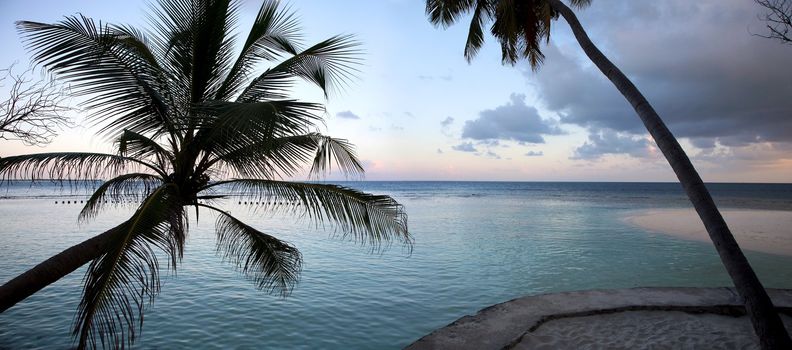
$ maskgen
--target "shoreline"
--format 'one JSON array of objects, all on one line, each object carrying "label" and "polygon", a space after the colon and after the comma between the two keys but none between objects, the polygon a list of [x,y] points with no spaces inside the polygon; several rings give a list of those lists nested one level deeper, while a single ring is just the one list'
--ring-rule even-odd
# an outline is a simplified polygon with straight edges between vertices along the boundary
[{"label": "shoreline", "polygon": [[[720,211],[741,248],[759,252],[787,256],[792,256],[792,211],[778,210],[728,209]],[[704,242],[711,242],[709,236],[693,208],[676,208],[674,209],[649,209],[631,213],[623,218],[626,223],[652,233],[661,234],[685,240]]]},{"label": "shoreline", "polygon": [[[733,348],[759,349],[759,345],[740,299],[733,287],[707,288],[642,287],[626,289],[605,289],[530,295],[487,307],[472,315],[465,316],[420,338],[405,348],[411,350],[438,349],[477,349],[636,348]],[[781,309],[782,317],[788,330],[792,330],[792,289],[767,289],[776,307]]]}]

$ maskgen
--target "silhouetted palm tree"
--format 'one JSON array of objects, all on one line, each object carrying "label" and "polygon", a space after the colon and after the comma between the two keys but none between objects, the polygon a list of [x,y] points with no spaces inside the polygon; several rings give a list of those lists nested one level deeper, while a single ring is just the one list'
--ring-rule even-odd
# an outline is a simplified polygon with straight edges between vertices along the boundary
[{"label": "silhouetted palm tree", "polygon": [[[175,268],[182,256],[187,231],[188,207],[216,212],[217,249],[250,276],[262,289],[287,295],[301,271],[301,255],[294,246],[246,224],[217,207],[231,190],[266,210],[276,210],[335,223],[344,234],[376,247],[395,240],[412,247],[403,207],[388,196],[373,195],[334,185],[281,181],[301,172],[310,163],[310,175],[320,174],[335,167],[352,176],[364,172],[349,143],[314,132],[324,106],[288,98],[293,86],[303,80],[320,87],[325,93],[348,82],[358,61],[356,43],[350,36],[335,36],[301,50],[299,29],[293,15],[274,1],[264,2],[239,53],[231,31],[239,14],[239,4],[229,0],[161,0],[151,14],[153,29],[147,33],[125,26],[100,24],[80,15],[52,24],[23,21],[17,24],[36,60],[71,85],[73,92],[87,97],[87,108],[105,136],[114,137],[119,153],[50,153],[15,156],[0,159],[0,174],[5,178],[76,180],[110,178],[95,190],[80,214],[81,221],[96,216],[109,202],[140,201],[132,217],[117,227],[62,252],[0,287],[2,311],[90,261],[73,333],[81,348],[98,345],[123,347],[134,342],[145,305],[159,292],[159,250],[168,257],[168,268]],[[269,61],[275,65],[255,75],[257,65]]]},{"label": "silhouetted palm tree", "polygon": [[[426,0],[426,11],[432,23],[436,25],[449,26],[471,11],[472,17],[464,54],[468,61],[474,57],[484,41],[484,26],[492,22],[491,33],[501,44],[503,62],[513,64],[520,59],[526,59],[534,69],[538,69],[544,58],[541,49],[542,41],[549,40],[552,21],[562,16],[570,26],[579,44],[590,59],[629,101],[667,159],[704,224],[740,296],[744,299],[746,308],[763,348],[792,348],[792,343],[769,297],[737,244],[700,177],[678,142],[645,98],[633,84],[590,40],[572,10],[560,0]],[[571,5],[581,8],[590,4],[591,0],[570,0]]]}]

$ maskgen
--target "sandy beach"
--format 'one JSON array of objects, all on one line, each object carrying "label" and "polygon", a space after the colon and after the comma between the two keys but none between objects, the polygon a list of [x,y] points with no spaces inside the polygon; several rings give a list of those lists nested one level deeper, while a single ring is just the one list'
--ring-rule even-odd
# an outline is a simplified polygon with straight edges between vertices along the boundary
[{"label": "sandy beach", "polygon": [[[734,236],[743,249],[781,255],[792,256],[792,211],[744,210],[723,210],[722,213]],[[649,231],[669,235],[683,239],[707,242],[711,241],[702,223],[693,209],[654,209],[640,212],[626,216],[625,221]]]},{"label": "sandy beach", "polygon": [[[676,311],[631,311],[602,315],[565,318],[548,322],[533,332],[526,334],[514,349],[698,349],[759,349],[750,321],[747,316],[736,317],[712,314],[694,314]],[[792,326],[792,318],[783,314],[782,318],[788,326]]]},{"label": "sandy beach", "polygon": [[[485,308],[474,315],[465,316],[425,336],[409,346],[408,350],[441,349],[678,349],[760,349],[749,319],[742,312],[742,301],[732,288],[635,288],[628,289],[595,290],[555,293],[527,296]],[[769,289],[768,291],[776,306],[788,309],[792,302],[792,290]],[[781,316],[788,330],[792,331],[792,318],[787,311]]]}]

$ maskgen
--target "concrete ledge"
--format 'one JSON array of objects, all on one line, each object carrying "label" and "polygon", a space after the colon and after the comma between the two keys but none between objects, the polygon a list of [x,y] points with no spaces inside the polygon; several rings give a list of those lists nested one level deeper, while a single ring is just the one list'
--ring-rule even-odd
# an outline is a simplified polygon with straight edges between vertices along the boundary
[{"label": "concrete ledge", "polygon": [[[594,290],[547,294],[523,297],[488,307],[471,316],[465,316],[427,335],[410,345],[406,349],[496,349],[509,348],[520,342],[523,335],[540,327],[546,322],[560,318],[586,316],[628,311],[644,310],[663,311],[682,311],[692,313],[711,313],[734,316],[744,315],[744,309],[741,300],[733,288],[634,288],[632,289]],[[770,289],[768,291],[776,307],[782,312],[792,314],[792,290]]]}]

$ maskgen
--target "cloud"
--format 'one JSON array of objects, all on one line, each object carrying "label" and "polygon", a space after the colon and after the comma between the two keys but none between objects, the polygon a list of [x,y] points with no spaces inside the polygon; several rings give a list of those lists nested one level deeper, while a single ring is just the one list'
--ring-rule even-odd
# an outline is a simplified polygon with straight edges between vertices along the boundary
[{"label": "cloud", "polygon": [[449,116],[442,121],[441,122],[441,126],[442,128],[446,128],[450,126],[454,122],[454,118]]},{"label": "cloud", "polygon": [[[792,53],[788,47],[751,35],[750,28],[763,28],[756,15],[759,9],[752,1],[736,0],[671,0],[658,2],[602,0],[579,12],[592,38],[633,81],[642,91],[677,137],[689,138],[696,147],[711,148],[718,144],[731,147],[763,142],[792,142],[792,70],[790,64]],[[563,123],[575,124],[595,131],[607,129],[633,135],[644,133],[645,129],[632,108],[609,81],[586,60],[578,62],[573,57],[581,52],[577,46],[564,47],[564,53],[553,45],[546,47],[546,63],[536,75],[526,68],[524,72],[529,81],[536,84],[541,100],[548,109],[558,112]],[[583,156],[597,143],[590,142],[579,150]]]},{"label": "cloud", "polygon": [[360,119],[360,117],[356,114],[348,110],[347,111],[343,111],[336,114],[336,117],[344,119]]},{"label": "cloud", "polygon": [[464,152],[478,152],[476,148],[474,146],[472,142],[463,142],[458,145],[452,146],[452,149],[457,151]]},{"label": "cloud", "polygon": [[634,157],[649,157],[652,155],[651,151],[652,143],[644,137],[638,137],[627,134],[621,134],[610,129],[606,129],[595,132],[589,134],[588,141],[581,146],[575,149],[572,159],[593,160],[598,159],[604,155],[613,154],[627,154]]},{"label": "cloud", "polygon": [[453,117],[448,116],[440,123],[441,127],[441,133],[446,136],[451,137],[452,135],[450,128],[454,121]]},{"label": "cloud", "polygon": [[792,160],[792,144],[788,143],[755,143],[748,146],[740,147],[723,147],[718,145],[710,149],[705,150],[692,157],[696,160],[706,161],[723,166],[732,163],[746,164],[750,166],[765,165],[773,163],[779,160]]},{"label": "cloud", "polygon": [[488,157],[496,159],[501,159],[501,157],[497,154],[491,151],[488,151],[484,154]]},{"label": "cloud", "polygon": [[530,157],[536,157],[543,156],[543,151],[527,151],[529,152],[525,153],[525,156]]},{"label": "cloud", "polygon": [[429,81],[434,80],[442,80],[448,82],[453,80],[453,77],[449,74],[445,74],[447,75],[418,75],[418,79],[423,80]]},{"label": "cloud", "polygon": [[437,154],[442,154],[444,153],[442,149],[438,148],[436,151]]},{"label": "cloud", "polygon": [[558,135],[563,133],[555,121],[542,119],[535,108],[525,105],[525,95],[519,94],[511,94],[509,102],[494,109],[481,111],[478,119],[466,121],[463,130],[462,137],[477,140],[513,140],[525,143],[544,143],[544,135]]}]

